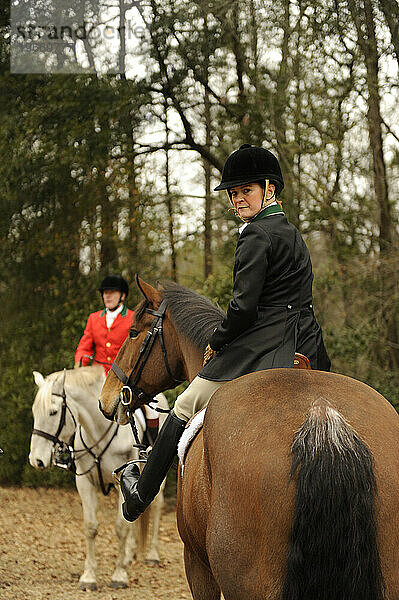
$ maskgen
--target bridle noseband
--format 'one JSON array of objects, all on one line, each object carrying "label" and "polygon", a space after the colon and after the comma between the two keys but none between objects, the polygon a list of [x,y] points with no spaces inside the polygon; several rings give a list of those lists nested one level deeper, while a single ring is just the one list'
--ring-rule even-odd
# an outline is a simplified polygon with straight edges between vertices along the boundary
[{"label": "bridle noseband", "polygon": [[[133,399],[134,394],[142,404],[147,404],[158,401],[152,395],[145,392],[142,388],[137,385],[154,344],[157,336],[159,336],[162,352],[166,369],[171,378],[177,383],[184,381],[175,377],[172,373],[168,360],[163,335],[163,321],[168,303],[163,299],[157,311],[147,308],[144,310],[155,317],[146,335],[140,348],[139,355],[128,377],[115,360],[111,366],[111,369],[119,379],[124,384],[119,396],[119,401],[114,410],[113,416],[115,416],[119,402],[124,406],[132,410],[131,404]],[[159,412],[170,412],[159,408],[154,408]]]}]

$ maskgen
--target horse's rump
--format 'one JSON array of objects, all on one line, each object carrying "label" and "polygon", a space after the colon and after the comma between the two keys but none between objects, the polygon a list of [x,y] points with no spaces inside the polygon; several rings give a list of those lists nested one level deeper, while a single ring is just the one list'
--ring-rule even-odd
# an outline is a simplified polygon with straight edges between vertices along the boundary
[{"label": "horse's rump", "polygon": [[[382,396],[361,382],[332,373],[275,369],[248,375],[222,386],[214,395],[208,407],[204,429],[206,475],[210,488],[206,543],[211,566],[225,594],[238,588],[252,598],[280,598],[287,573],[287,557],[290,549],[288,568],[292,585],[285,583],[285,599],[312,598],[382,598],[382,580],[377,542],[378,538],[384,575],[398,567],[398,559],[389,555],[389,549],[399,543],[399,526],[394,499],[390,498],[387,488],[399,495],[399,456],[393,441],[399,434],[399,421],[394,410]],[[315,572],[318,563],[320,567],[320,582],[330,581],[326,594],[309,591],[318,578],[306,581],[303,569]],[[369,595],[356,593],[352,575],[358,567],[362,571],[361,582],[369,591]],[[310,535],[299,542],[312,545],[306,557],[300,556],[304,551],[295,535],[302,527]],[[343,586],[352,585],[352,591],[338,596],[327,594],[341,592],[338,573],[344,565]],[[299,431],[293,448],[296,474],[290,479],[291,451],[295,431]],[[292,575],[295,571],[308,587],[303,592],[293,582]],[[375,479],[384,504],[375,507]],[[343,519],[338,517],[343,511],[347,513]],[[367,544],[356,553],[353,549]],[[366,569],[368,583],[363,583]],[[316,441],[320,452],[314,452]],[[318,410],[321,419],[314,419]],[[348,534],[355,527],[356,535]],[[322,468],[326,477],[319,476]],[[389,514],[390,524],[384,521]],[[197,484],[193,481],[193,495]],[[390,559],[395,566],[388,565]]]}]

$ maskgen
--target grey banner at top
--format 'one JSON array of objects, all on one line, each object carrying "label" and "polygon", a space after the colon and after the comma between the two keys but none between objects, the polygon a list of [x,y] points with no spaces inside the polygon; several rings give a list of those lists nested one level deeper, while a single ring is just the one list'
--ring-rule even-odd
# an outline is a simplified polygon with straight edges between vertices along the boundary
[{"label": "grey banner at top", "polygon": [[11,0],[11,73],[90,73],[109,74],[125,72],[127,56],[132,60],[135,55],[139,56],[142,52],[148,32],[146,26],[148,19],[145,15],[147,0],[82,1],[78,0]]}]

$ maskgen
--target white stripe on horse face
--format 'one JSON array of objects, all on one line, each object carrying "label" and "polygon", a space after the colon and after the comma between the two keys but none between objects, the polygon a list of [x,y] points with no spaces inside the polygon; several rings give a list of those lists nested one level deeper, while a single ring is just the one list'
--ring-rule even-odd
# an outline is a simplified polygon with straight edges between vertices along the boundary
[{"label": "white stripe on horse face", "polygon": [[30,465],[36,469],[43,470],[50,468],[52,461],[52,453],[53,443],[49,440],[37,435],[32,435],[31,440],[30,452],[29,457],[29,461]]}]

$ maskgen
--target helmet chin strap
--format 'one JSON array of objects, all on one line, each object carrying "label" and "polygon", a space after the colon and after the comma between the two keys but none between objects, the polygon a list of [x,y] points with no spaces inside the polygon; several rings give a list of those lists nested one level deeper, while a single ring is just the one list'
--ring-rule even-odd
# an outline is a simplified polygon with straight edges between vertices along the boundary
[{"label": "helmet chin strap", "polygon": [[[234,207],[227,210],[234,211],[234,214],[244,222],[247,223],[251,221],[255,217],[265,208],[274,201],[276,200],[275,195],[275,190],[272,196],[267,200],[266,196],[269,189],[269,181],[267,178],[265,181],[265,186],[261,203],[260,209],[254,216],[249,219],[243,218],[235,208],[232,200],[229,194],[228,189],[227,191],[230,200]],[[265,201],[266,198],[266,203]],[[281,202],[280,205],[281,207]]]}]

